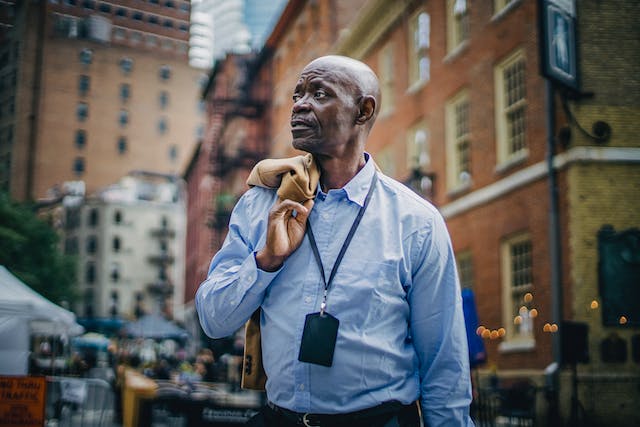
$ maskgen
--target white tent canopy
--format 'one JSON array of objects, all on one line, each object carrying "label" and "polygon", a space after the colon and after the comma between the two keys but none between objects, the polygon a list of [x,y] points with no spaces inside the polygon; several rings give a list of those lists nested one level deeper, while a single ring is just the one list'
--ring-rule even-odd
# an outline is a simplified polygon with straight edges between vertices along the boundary
[{"label": "white tent canopy", "polygon": [[0,265],[0,317],[9,316],[27,317],[31,322],[31,333],[38,333],[56,335],[77,335],[83,332],[82,326],[77,323],[75,314],[51,302],[33,290],[8,271],[5,267]]},{"label": "white tent canopy", "polygon": [[[76,318],[73,313],[51,302],[33,290],[8,271],[4,266],[0,265],[0,374],[16,374],[25,369],[29,351],[29,334],[39,334],[53,336],[74,336],[82,333],[85,329],[76,322]],[[18,361],[20,366],[14,366]]]}]

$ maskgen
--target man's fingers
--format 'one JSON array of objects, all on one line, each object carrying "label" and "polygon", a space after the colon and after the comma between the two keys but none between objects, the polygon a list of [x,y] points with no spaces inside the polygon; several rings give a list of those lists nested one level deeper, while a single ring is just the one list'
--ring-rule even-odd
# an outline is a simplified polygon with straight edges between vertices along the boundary
[{"label": "man's fingers", "polygon": [[314,200],[313,199],[309,199],[303,203],[304,210],[299,210],[297,211],[298,215],[296,218],[301,222],[306,222],[307,218],[310,213],[312,209],[314,204]]},{"label": "man's fingers", "polygon": [[[291,200],[285,199],[273,206],[272,213],[279,215],[286,215],[294,210],[296,213],[296,215],[302,215],[306,219],[310,210],[310,206],[308,209],[305,205],[308,205],[308,200],[304,205]],[[311,200],[312,204],[314,202]]]}]

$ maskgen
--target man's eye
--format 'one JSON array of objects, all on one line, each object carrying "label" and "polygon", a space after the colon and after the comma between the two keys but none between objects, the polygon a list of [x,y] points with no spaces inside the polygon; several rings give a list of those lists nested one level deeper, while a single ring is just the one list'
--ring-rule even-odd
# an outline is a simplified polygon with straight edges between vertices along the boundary
[{"label": "man's eye", "polygon": [[298,94],[294,94],[292,97],[293,101],[296,102],[302,97]]},{"label": "man's eye", "polygon": [[315,92],[314,95],[315,98],[323,98],[327,96],[326,92],[322,90],[319,90]]}]

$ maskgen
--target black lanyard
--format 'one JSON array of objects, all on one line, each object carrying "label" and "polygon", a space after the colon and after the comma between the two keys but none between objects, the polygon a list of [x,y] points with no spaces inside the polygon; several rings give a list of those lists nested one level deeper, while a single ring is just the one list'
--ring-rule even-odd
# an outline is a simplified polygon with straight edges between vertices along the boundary
[{"label": "black lanyard", "polygon": [[324,269],[314,235],[313,234],[309,220],[307,218],[307,226],[306,230],[314,255],[316,261],[320,271],[324,286],[323,300],[320,307],[320,311],[321,315],[325,312],[328,290],[331,284],[344,255],[357,229],[371,198],[375,186],[377,181],[377,171],[374,171],[370,186],[364,202],[359,211],[344,242],[331,271],[328,282],[326,279]]}]

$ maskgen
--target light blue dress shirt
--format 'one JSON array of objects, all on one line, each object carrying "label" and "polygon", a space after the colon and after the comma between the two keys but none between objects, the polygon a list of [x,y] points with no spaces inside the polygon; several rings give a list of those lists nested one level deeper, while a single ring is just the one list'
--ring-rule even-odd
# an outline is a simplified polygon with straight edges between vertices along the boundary
[{"label": "light blue dress shirt", "polygon": [[[469,363],[461,296],[450,238],[442,217],[433,206],[400,183],[378,172],[379,176],[369,205],[329,289],[326,310],[340,321],[332,367],[299,362],[298,355],[306,314],[319,311],[323,292],[323,282],[307,236],[299,247],[285,262],[280,270],[270,273],[256,268],[255,253],[265,245],[268,213],[277,198],[275,190],[254,187],[245,193],[234,208],[224,245],[212,260],[208,276],[196,293],[196,305],[202,327],[209,336],[219,338],[231,335],[243,325],[258,307],[262,306],[261,329],[264,367],[268,377],[266,388],[268,399],[277,405],[298,412],[325,413],[344,413],[372,407],[389,400],[397,400],[406,404],[420,399],[424,421],[429,426],[473,426],[468,414],[471,396]],[[345,187],[324,193],[318,188],[315,204],[309,217],[327,277],[367,193],[375,168],[370,158],[364,167]]]}]

